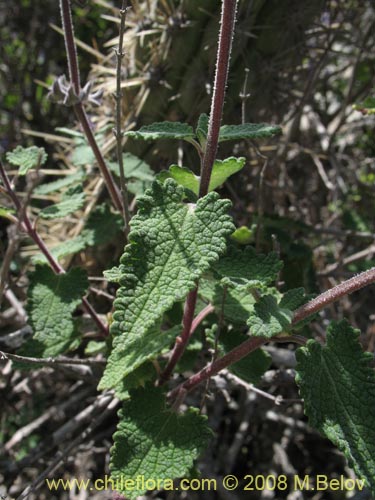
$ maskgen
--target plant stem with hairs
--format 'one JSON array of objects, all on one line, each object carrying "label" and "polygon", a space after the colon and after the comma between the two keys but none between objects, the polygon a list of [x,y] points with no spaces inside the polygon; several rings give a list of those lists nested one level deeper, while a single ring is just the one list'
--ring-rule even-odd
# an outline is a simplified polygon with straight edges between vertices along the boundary
[{"label": "plant stem with hairs", "polygon": [[[170,392],[169,397],[172,399],[181,399],[181,395],[185,394],[232,364],[237,362],[269,341],[286,342],[295,342],[302,345],[307,342],[303,337],[299,336],[288,335],[284,337],[272,337],[271,339],[260,337],[251,337],[219,359],[209,364],[197,373],[192,376],[183,383]],[[375,282],[375,268],[373,268],[349,279],[327,291],[298,308],[294,313],[292,321],[292,326],[306,318],[320,311],[330,304],[334,303],[343,297]]]},{"label": "plant stem with hairs", "polygon": [[125,235],[128,236],[130,228],[130,220],[129,199],[127,186],[125,176],[122,149],[122,142],[123,134],[121,126],[122,120],[122,100],[123,94],[121,86],[122,62],[124,56],[123,47],[123,43],[125,27],[127,7],[127,0],[123,0],[120,12],[119,42],[117,50],[115,50],[117,62],[116,73],[116,90],[115,94],[116,108],[116,127],[113,131],[116,139],[117,156],[120,174],[120,186],[122,195],[123,213],[125,224]]},{"label": "plant stem with hairs", "polygon": [[[120,213],[123,213],[123,205],[119,191],[106,164],[103,156],[97,143],[84,108],[81,101],[73,106],[78,120],[79,120],[88,142],[91,147],[97,161],[99,168],[104,179],[108,190],[115,206]],[[71,13],[70,0],[60,0],[61,13],[63,30],[68,63],[69,75],[71,84],[77,97],[79,97],[81,90],[78,61]]]},{"label": "plant stem with hairs", "polygon": [[[201,167],[201,176],[199,190],[199,198],[205,196],[208,192],[212,169],[216,157],[225,96],[232,42],[234,31],[235,19],[237,0],[223,0],[222,5],[221,19],[213,96],[211,106],[206,147],[203,157]],[[197,288],[188,294],[185,304],[183,319],[183,331],[181,335],[177,337],[170,359],[165,369],[160,378],[159,384],[161,384],[167,381],[171,375],[177,363],[183,354],[190,339],[192,332],[192,326],[197,298]]]}]

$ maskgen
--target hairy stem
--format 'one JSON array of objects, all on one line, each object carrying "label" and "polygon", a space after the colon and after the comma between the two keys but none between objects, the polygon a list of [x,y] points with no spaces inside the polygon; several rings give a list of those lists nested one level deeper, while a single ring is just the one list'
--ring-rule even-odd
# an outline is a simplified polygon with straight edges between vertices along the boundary
[{"label": "hairy stem", "polygon": [[[201,177],[199,191],[199,199],[207,194],[212,171],[212,167],[216,156],[226,88],[231,48],[234,30],[235,17],[237,0],[223,0],[216,67],[213,97],[212,99],[206,148],[203,157],[201,167]],[[191,328],[193,322],[195,306],[197,299],[197,288],[188,294],[185,304],[183,319],[183,331],[181,336],[177,337],[173,351],[166,368],[160,378],[160,383],[166,382],[172,373],[174,368],[184,352],[188,343],[192,333]]]},{"label": "hairy stem", "polygon": [[94,154],[101,172],[105,181],[106,185],[116,209],[121,213],[123,213],[123,207],[119,191],[113,180],[113,178],[106,164],[91,128],[87,115],[81,103],[74,105],[75,112],[84,132],[88,142]]},{"label": "hairy stem", "polygon": [[123,42],[125,27],[127,7],[127,0],[123,0],[120,12],[119,43],[116,51],[115,51],[117,60],[116,75],[116,90],[115,94],[116,108],[116,127],[114,130],[114,134],[116,138],[117,156],[120,174],[120,186],[122,195],[123,213],[125,224],[125,235],[128,236],[130,228],[130,221],[129,198],[125,176],[122,149],[122,142],[123,134],[121,126],[122,120],[122,99],[123,95],[121,87],[122,65],[122,61],[124,56],[123,47]]},{"label": "hairy stem", "polygon": [[[55,259],[39,235],[39,234],[33,226],[27,214],[26,209],[24,210],[20,201],[12,187],[2,162],[0,162],[0,175],[3,181],[5,187],[17,210],[20,222],[22,223],[22,227],[34,241],[46,258],[52,269],[57,274],[63,274],[66,272],[59,263]],[[82,300],[83,305],[87,312],[92,318],[104,335],[108,336],[108,327],[103,322],[92,307],[85,296]]]},{"label": "hairy stem", "polygon": [[211,109],[209,121],[207,142],[202,164],[199,196],[201,197],[207,194],[209,187],[213,164],[216,158],[220,128],[222,117],[226,89],[229,65],[234,29],[237,0],[223,0],[222,6],[221,21],[216,67],[213,96],[212,97]]},{"label": "hairy stem", "polygon": [[222,357],[209,364],[200,371],[189,378],[185,382],[169,393],[169,397],[172,399],[177,398],[181,391],[185,394],[193,389],[198,385],[207,380],[232,364],[238,361],[263,345],[270,340],[262,337],[251,337]]},{"label": "hairy stem", "polygon": [[[80,76],[74,33],[71,11],[70,0],[60,0],[60,5],[65,44],[68,63],[69,77],[75,93],[78,98],[81,91]],[[119,213],[123,213],[123,207],[120,195],[118,189],[113,180],[113,178],[107,166],[93,134],[85,111],[81,103],[74,105],[75,112],[87,139],[92,149],[112,200]]]},{"label": "hairy stem", "polygon": [[375,282],[375,268],[363,272],[347,280],[324,292],[317,297],[313,299],[296,310],[292,322],[293,325],[321,310],[331,303],[335,302],[344,296],[354,292],[366,286]]},{"label": "hairy stem", "polygon": [[[295,342],[303,346],[307,341],[303,337],[296,335],[289,335],[284,337],[275,337],[268,339],[257,337],[251,337],[221,358],[209,364],[196,374],[191,377],[171,392],[169,396],[174,399],[181,393],[185,394],[223,369],[238,361],[270,340],[280,342]],[[328,305],[337,301],[344,296],[354,292],[362,288],[375,282],[375,267],[357,275],[321,294],[296,310],[292,322],[293,326],[304,319],[321,310]]]},{"label": "hairy stem", "polygon": [[188,294],[184,307],[183,322],[183,327],[181,335],[177,337],[170,359],[164,371],[160,377],[159,385],[161,385],[169,379],[177,363],[181,357],[192,334],[192,326],[197,297],[198,288],[196,288]]},{"label": "hairy stem", "polygon": [[77,96],[81,90],[80,79],[80,75],[77,54],[76,46],[74,38],[74,32],[70,4],[70,0],[60,0],[60,6],[63,30],[67,57],[68,63],[69,77],[74,89]]}]

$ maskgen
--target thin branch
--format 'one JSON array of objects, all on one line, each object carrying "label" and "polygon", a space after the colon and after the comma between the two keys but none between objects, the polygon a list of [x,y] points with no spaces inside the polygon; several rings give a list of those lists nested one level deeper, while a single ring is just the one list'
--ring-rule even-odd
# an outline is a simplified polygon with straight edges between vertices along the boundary
[{"label": "thin branch", "polygon": [[122,102],[123,94],[121,86],[122,80],[122,61],[125,54],[123,51],[123,45],[127,8],[127,0],[123,0],[120,12],[119,42],[118,47],[115,51],[117,61],[116,72],[116,91],[114,95],[116,103],[116,127],[113,131],[116,139],[117,156],[120,174],[120,186],[122,195],[123,209],[123,213],[125,224],[125,234],[128,238],[130,227],[130,221],[129,198],[127,186],[124,169],[124,165],[122,151],[122,140],[123,136],[122,127]]},{"label": "thin branch", "polygon": [[79,68],[77,54],[76,46],[74,38],[74,31],[71,12],[70,4],[70,0],[60,0],[60,5],[62,24],[64,35],[65,44],[68,63],[69,76],[70,80],[73,85],[74,90],[77,96],[79,95],[81,89]]},{"label": "thin branch", "polygon": [[193,389],[200,384],[218,373],[225,368],[238,361],[257,349],[270,340],[262,337],[251,337],[228,353],[215,361],[209,364],[197,373],[192,376],[168,394],[171,399],[178,397],[181,391],[185,394]]},{"label": "thin branch", "polygon": [[106,360],[98,360],[90,358],[85,359],[81,359],[65,357],[61,356],[57,358],[50,357],[46,358],[41,358],[27,357],[0,351],[0,362],[9,359],[15,361],[31,364],[56,365],[54,364],[75,365],[106,365]]},{"label": "thin branch", "polygon": [[114,412],[119,403],[118,399],[112,399],[99,415],[93,418],[90,425],[62,451],[57,453],[56,457],[46,469],[34,480],[32,484],[25,489],[17,498],[17,500],[26,500],[30,494],[37,491],[43,484],[47,476],[53,472],[70,452],[90,435],[108,416]]},{"label": "thin branch", "polygon": [[[64,34],[70,81],[73,86],[74,91],[78,99],[81,93],[80,75],[76,47],[70,4],[70,0],[60,0],[60,4],[62,23]],[[115,207],[122,213],[123,209],[121,198],[117,187],[114,182],[113,178],[107,166],[93,134],[85,111],[81,102],[74,105],[74,110],[84,132],[88,142],[92,149]]]},{"label": "thin branch", "polygon": [[313,299],[296,310],[291,324],[294,325],[324,308],[328,305],[333,303],[345,296],[375,282],[375,267],[363,272],[324,292],[317,297]]},{"label": "thin branch", "polygon": [[223,0],[217,58],[215,80],[208,129],[207,145],[205,150],[202,164],[199,196],[201,197],[207,194],[209,187],[213,164],[216,158],[220,128],[222,117],[227,81],[230,57],[234,28],[237,0]]},{"label": "thin branch", "polygon": [[74,110],[85,134],[87,140],[93,152],[99,167],[101,173],[105,181],[106,185],[116,209],[121,213],[123,213],[123,208],[121,199],[118,188],[115,184],[112,176],[108,168],[91,128],[87,115],[81,102],[78,104],[74,105]]}]

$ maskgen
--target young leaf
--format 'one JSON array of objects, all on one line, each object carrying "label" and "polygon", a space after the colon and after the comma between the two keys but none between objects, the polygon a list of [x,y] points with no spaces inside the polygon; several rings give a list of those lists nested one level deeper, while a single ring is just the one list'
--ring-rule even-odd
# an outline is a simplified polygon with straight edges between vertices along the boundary
[{"label": "young leaf", "polygon": [[358,340],[359,331],[354,329],[345,321],[331,323],[327,333],[327,343],[325,347],[313,340],[308,341],[307,346],[297,349],[297,380],[305,405],[305,411],[312,425],[325,435],[343,452],[359,478],[363,478],[375,495],[375,377],[374,370],[369,366],[373,356],[368,353],[364,353]]},{"label": "young leaf", "polygon": [[[75,268],[64,274],[56,275],[48,266],[37,266],[35,271],[31,274],[28,295],[28,304],[27,308],[34,335],[29,346],[35,354],[34,346],[38,348],[38,354],[43,357],[56,356],[72,348],[77,346],[77,333],[72,315],[77,306],[81,303],[82,297],[89,286],[86,273],[82,268]],[[25,355],[31,355],[31,351],[27,351],[27,344],[24,348]]]},{"label": "young leaf", "polygon": [[126,350],[125,341],[129,342],[132,336],[143,337],[150,328],[154,327],[163,314],[176,302],[184,299],[189,291],[196,287],[196,281],[226,249],[226,238],[234,229],[227,211],[230,203],[226,200],[219,200],[217,193],[211,193],[199,200],[196,206],[182,203],[185,191],[172,180],[168,179],[164,185],[156,181],[147,195],[139,199],[139,212],[132,220],[129,243],[121,260],[124,272],[115,302],[114,322],[111,329],[114,336],[113,349],[100,384],[101,388],[111,388],[120,382],[127,367],[124,358]]},{"label": "young leaf", "polygon": [[237,228],[231,236],[232,239],[237,243],[241,245],[247,245],[253,242],[254,240],[254,227],[249,228],[245,226],[240,226],[242,227]]},{"label": "young leaf", "polygon": [[[212,434],[208,427],[204,416],[199,415],[198,411],[190,408],[185,414],[179,415],[165,408],[165,399],[161,390],[153,387],[149,386],[145,389],[139,389],[131,392],[131,400],[125,403],[119,414],[120,420],[117,430],[114,435],[114,445],[111,450],[111,458],[110,467],[112,480],[121,484],[121,478],[133,479],[136,483],[137,477],[143,476],[145,482],[149,479],[171,480],[175,478],[188,476],[194,461],[207,444]],[[119,491],[131,500],[135,499],[146,492],[145,488],[140,485],[137,489],[128,490],[124,488]]]},{"label": "young leaf", "polygon": [[201,114],[198,120],[198,122],[196,130],[196,134],[197,138],[203,149],[205,148],[207,138],[209,118],[207,114]]},{"label": "young leaf", "polygon": [[62,218],[75,212],[80,209],[84,206],[85,198],[85,192],[77,192],[70,195],[66,194],[60,202],[45,208],[40,211],[39,216],[44,219],[53,219]]},{"label": "young leaf", "polygon": [[[214,190],[223,184],[229,177],[242,169],[245,163],[245,158],[237,158],[231,157],[224,160],[216,160],[213,166],[211,178],[209,186],[209,192]],[[158,177],[159,180],[163,181],[167,178],[172,178],[179,184],[192,191],[198,196],[199,190],[200,176],[195,175],[191,170],[185,167],[182,167],[175,165],[170,166],[168,171],[161,172]]]},{"label": "young leaf", "polygon": [[280,126],[271,125],[262,123],[258,124],[246,123],[247,124],[233,125],[223,125],[220,129],[219,142],[230,141],[228,140],[251,139],[255,139],[266,138],[281,134],[282,130]]},{"label": "young leaf", "polygon": [[222,257],[214,266],[214,270],[222,279],[222,284],[231,287],[241,286],[249,289],[263,285],[268,285],[275,280],[282,266],[282,262],[279,259],[276,253],[270,253],[266,255],[257,253],[252,247],[249,246],[243,249],[239,249],[232,247],[226,256]]},{"label": "young leaf", "polygon": [[184,123],[174,122],[169,122],[165,122],[153,123],[153,124],[141,127],[138,131],[131,131],[125,132],[125,136],[131,137],[135,139],[150,140],[167,139],[182,139],[189,140],[194,139],[195,135],[192,127]]},{"label": "young leaf", "polygon": [[254,306],[254,310],[247,322],[252,335],[261,337],[270,338],[284,331],[288,330],[294,313],[290,309],[283,307],[277,303],[277,299],[272,295],[264,295]]},{"label": "young leaf", "polygon": [[6,159],[12,164],[19,167],[19,175],[25,175],[31,169],[44,165],[47,159],[47,155],[44,148],[39,148],[35,146],[25,148],[21,146],[18,146],[11,152],[6,153]]}]

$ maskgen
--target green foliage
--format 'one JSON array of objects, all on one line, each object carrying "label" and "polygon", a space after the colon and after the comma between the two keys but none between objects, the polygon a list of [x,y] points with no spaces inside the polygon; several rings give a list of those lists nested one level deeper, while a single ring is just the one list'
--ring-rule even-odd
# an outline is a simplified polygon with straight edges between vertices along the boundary
[{"label": "green foliage", "polygon": [[[148,164],[144,161],[129,153],[125,153],[123,156],[123,162],[125,178],[127,179],[127,186],[130,193],[137,195],[143,194],[150,187],[155,177],[154,173]],[[120,175],[118,163],[110,162],[108,165],[111,171],[119,177]]]},{"label": "green foliage", "polygon": [[43,165],[47,159],[47,155],[44,148],[39,148],[35,146],[25,148],[21,146],[17,146],[13,151],[6,154],[6,158],[11,164],[19,167],[19,175],[26,175],[29,170],[33,169],[38,168]]},{"label": "green foliage", "polygon": [[353,105],[353,108],[363,113],[364,114],[375,114],[375,97],[367,97],[362,103]]},{"label": "green foliage", "polygon": [[364,353],[358,340],[359,331],[353,329],[346,321],[332,323],[327,332],[327,343],[324,347],[314,340],[310,340],[306,346],[297,350],[297,381],[300,387],[301,394],[304,399],[305,411],[309,418],[311,424],[324,434],[343,452],[358,476],[365,479],[373,494],[375,493],[375,375],[370,365],[372,354]]},{"label": "green foliage", "polygon": [[[198,410],[190,409],[183,415],[178,415],[165,407],[165,399],[161,390],[149,386],[144,389],[139,389],[131,392],[131,400],[125,403],[123,408],[120,412],[118,428],[113,437],[114,445],[111,451],[111,459],[110,466],[112,479],[120,481],[122,477],[131,478],[143,476],[144,480],[156,478],[162,480],[188,476],[194,461],[207,444],[211,434],[206,422],[206,417],[199,415]],[[147,491],[141,488],[132,490],[121,489],[121,493],[131,500],[135,500],[138,496],[143,494]]]},{"label": "green foliage", "polygon": [[45,219],[56,219],[65,217],[83,208],[85,200],[85,194],[82,189],[82,186],[78,186],[74,188],[69,188],[63,196],[60,202],[45,208],[40,211],[39,216]]},{"label": "green foliage", "polygon": [[228,140],[251,139],[257,139],[273,137],[273,136],[281,134],[282,130],[280,126],[276,126],[262,123],[260,124],[245,123],[247,124],[233,125],[223,125],[220,129],[219,142],[230,141]]},{"label": "green foliage", "polygon": [[182,139],[189,140],[194,139],[194,135],[193,128],[187,124],[176,122],[161,122],[141,127],[138,131],[129,131],[125,133],[126,136],[131,137],[135,139],[150,140],[167,139]]},{"label": "green foliage", "polygon": [[189,291],[193,289],[196,281],[225,250],[226,246],[225,239],[234,229],[227,212],[229,201],[219,200],[216,193],[211,193],[199,200],[195,206],[183,204],[184,190],[170,179],[163,185],[154,181],[151,190],[144,197],[139,199],[139,212],[132,220],[129,242],[121,261],[123,276],[120,280],[121,285],[115,303],[114,321],[111,330],[114,336],[113,349],[100,385],[101,388],[112,388],[122,380],[126,365],[124,358],[127,343],[131,341],[133,336],[142,337],[160,320],[162,316],[175,302],[183,300]]},{"label": "green foliage", "polygon": [[23,352],[30,356],[37,356],[42,357],[55,356],[77,347],[80,342],[80,336],[76,320],[71,316],[79,304],[88,287],[87,273],[81,268],[75,268],[64,274],[56,274],[46,266],[37,266],[36,270],[31,274],[28,295],[28,312],[33,333],[33,338],[23,347]]},{"label": "green foliage", "polygon": [[44,183],[38,186],[34,190],[34,194],[44,195],[59,191],[64,188],[69,187],[73,185],[83,181],[86,175],[83,170],[76,170],[78,171],[70,175],[67,175],[55,181],[48,183]]},{"label": "green foliage", "polygon": [[[76,253],[88,247],[105,244],[111,241],[121,231],[123,224],[122,217],[118,214],[113,214],[107,204],[104,204],[97,207],[90,215],[81,234],[74,238],[64,242],[51,249],[51,253],[56,259],[60,259],[65,256]],[[33,257],[33,261],[37,263],[43,263],[47,261],[43,254],[38,254]]]},{"label": "green foliage", "polygon": [[[245,166],[245,158],[238,158],[230,157],[223,161],[219,160],[214,161],[211,178],[208,191],[210,192],[216,189],[223,184],[232,175],[240,171]],[[175,165],[170,166],[168,171],[164,171],[159,174],[158,178],[161,182],[169,178],[173,178],[177,183],[190,190],[198,196],[199,191],[200,177],[196,175],[189,169],[185,167],[182,167]]]}]

